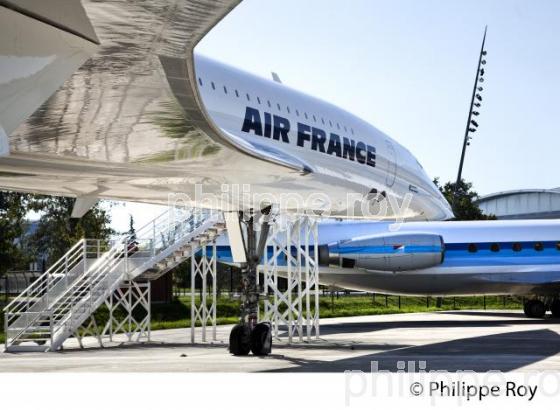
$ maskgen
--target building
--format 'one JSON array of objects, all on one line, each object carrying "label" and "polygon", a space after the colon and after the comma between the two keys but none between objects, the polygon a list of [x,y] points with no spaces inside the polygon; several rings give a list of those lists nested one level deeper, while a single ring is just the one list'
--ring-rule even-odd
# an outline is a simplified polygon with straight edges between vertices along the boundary
[{"label": "building", "polygon": [[553,189],[536,189],[505,191],[492,194],[480,197],[476,202],[484,213],[496,215],[497,219],[551,219],[560,218],[560,187]]}]

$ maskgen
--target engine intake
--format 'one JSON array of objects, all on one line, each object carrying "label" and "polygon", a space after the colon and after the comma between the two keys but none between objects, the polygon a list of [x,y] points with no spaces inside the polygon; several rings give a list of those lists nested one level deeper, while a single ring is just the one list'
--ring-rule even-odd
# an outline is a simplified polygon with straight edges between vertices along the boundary
[{"label": "engine intake", "polygon": [[445,247],[443,239],[440,235],[425,233],[398,233],[396,234],[378,235],[351,239],[328,245],[319,245],[319,265],[324,266],[333,266],[347,268],[355,267],[364,269],[395,272],[422,269],[440,265],[444,261]]}]

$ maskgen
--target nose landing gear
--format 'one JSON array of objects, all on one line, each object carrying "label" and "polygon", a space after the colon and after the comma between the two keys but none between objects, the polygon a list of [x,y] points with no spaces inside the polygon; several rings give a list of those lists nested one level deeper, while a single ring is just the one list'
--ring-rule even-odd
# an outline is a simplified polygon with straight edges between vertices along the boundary
[{"label": "nose landing gear", "polygon": [[[244,245],[246,256],[246,262],[242,268],[242,302],[240,316],[242,321],[231,330],[229,341],[229,349],[232,354],[238,356],[245,356],[251,352],[257,356],[263,356],[271,353],[272,343],[272,329],[270,323],[266,322],[257,323],[259,304],[259,292],[257,284],[257,267],[266,249],[266,242],[270,226],[268,222],[270,207],[260,212],[265,217],[260,227],[260,234],[257,241],[257,233],[255,227],[255,214],[246,215]],[[241,212],[239,216],[241,223],[244,219]]]}]

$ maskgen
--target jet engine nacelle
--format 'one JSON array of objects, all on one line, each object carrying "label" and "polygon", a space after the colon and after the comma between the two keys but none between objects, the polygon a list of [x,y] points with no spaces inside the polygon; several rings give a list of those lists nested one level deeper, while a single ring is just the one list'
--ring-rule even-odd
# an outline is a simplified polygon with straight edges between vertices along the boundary
[{"label": "jet engine nacelle", "polygon": [[443,262],[445,249],[443,238],[439,235],[424,233],[398,233],[363,237],[346,240],[333,244],[319,246],[319,265],[324,266],[332,266],[394,272],[422,269],[439,265]]}]

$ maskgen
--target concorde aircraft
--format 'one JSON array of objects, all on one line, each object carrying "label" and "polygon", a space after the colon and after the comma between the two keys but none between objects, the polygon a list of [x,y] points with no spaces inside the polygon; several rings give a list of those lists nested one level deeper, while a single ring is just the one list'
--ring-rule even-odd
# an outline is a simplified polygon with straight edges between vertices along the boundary
[{"label": "concorde aircraft", "polygon": [[[248,185],[253,196],[241,203],[235,196],[211,205],[220,209],[245,209],[262,207],[256,195],[267,195],[268,202],[277,203],[280,212],[296,211],[290,203],[284,204],[280,196],[298,194],[305,199],[312,193],[321,193],[326,199],[298,205],[300,211],[312,210],[361,217],[362,211],[347,199],[349,195],[383,194],[401,205],[407,193],[413,198],[401,217],[416,220],[450,219],[451,209],[413,155],[400,144],[361,119],[336,106],[269,79],[260,78],[193,52],[195,45],[223,17],[237,5],[240,0],[191,0],[91,1],[65,0],[2,0],[0,4],[0,137],[3,156],[0,160],[0,187],[11,190],[77,197],[74,216],[81,216],[100,198],[167,204],[171,193],[183,193],[197,205],[202,205],[197,196],[197,185],[206,194],[221,194],[223,185]],[[394,206],[374,218],[395,218]]]},{"label": "concorde aircraft", "polygon": [[[73,216],[82,217],[100,198],[166,204],[172,194],[180,193],[191,205],[229,211],[226,221],[230,235],[248,218],[245,239],[255,236],[251,219],[256,214],[309,212],[359,218],[422,220],[443,220],[453,217],[450,207],[413,155],[396,141],[349,112],[273,80],[260,78],[195,53],[195,47],[208,31],[239,4],[241,0],[104,0],[0,0],[0,189],[76,197]],[[254,328],[258,304],[253,283],[262,241],[242,240],[238,234],[235,245],[245,247],[244,286],[243,324],[230,339],[241,343]],[[224,187],[249,186],[250,195],[223,196]],[[304,199],[296,203],[282,199],[294,195]],[[206,202],[209,194],[219,194],[218,201]]]}]

